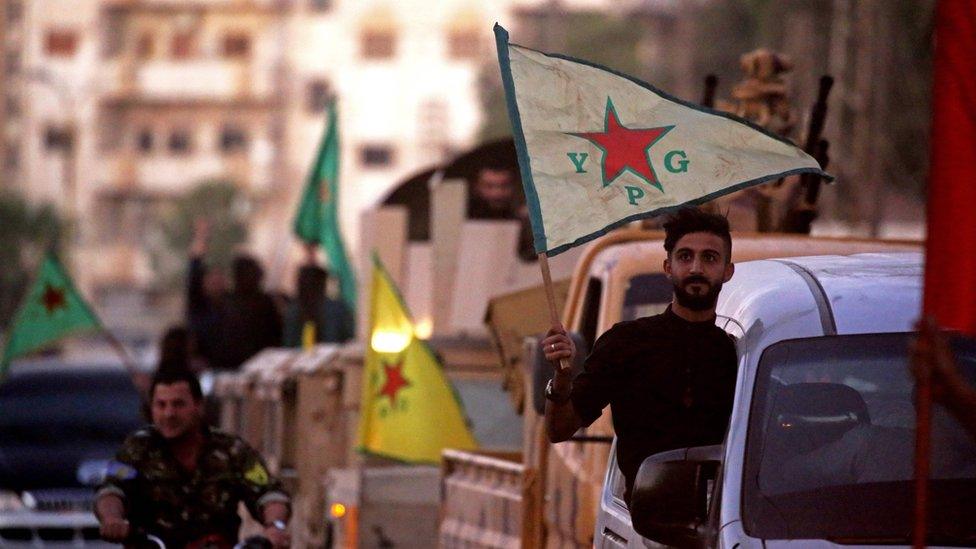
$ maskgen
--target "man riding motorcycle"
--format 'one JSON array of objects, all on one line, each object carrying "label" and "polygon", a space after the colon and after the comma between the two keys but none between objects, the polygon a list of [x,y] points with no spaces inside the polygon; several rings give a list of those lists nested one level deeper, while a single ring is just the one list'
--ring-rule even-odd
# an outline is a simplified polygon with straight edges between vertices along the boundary
[{"label": "man riding motorcycle", "polygon": [[243,502],[253,517],[265,526],[262,534],[277,548],[289,546],[287,523],[290,513],[290,500],[278,480],[271,476],[259,454],[240,438],[210,428],[204,421],[204,400],[198,379],[190,372],[183,370],[162,370],[153,377],[149,393],[152,424],[130,435],[109,466],[105,480],[96,492],[95,513],[100,523],[100,535],[107,541],[124,542],[137,531],[157,536],[169,547],[232,547],[237,541],[241,521],[237,513],[238,503]]}]

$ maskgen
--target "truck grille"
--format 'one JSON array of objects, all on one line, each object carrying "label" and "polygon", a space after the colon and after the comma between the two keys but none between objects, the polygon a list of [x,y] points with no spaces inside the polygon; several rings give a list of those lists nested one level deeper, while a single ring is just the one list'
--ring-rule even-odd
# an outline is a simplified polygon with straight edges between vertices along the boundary
[{"label": "truck grille", "polygon": [[79,542],[96,542],[100,540],[98,528],[94,527],[75,528],[65,527],[43,527],[39,528],[17,527],[0,528],[0,547],[5,546],[5,542],[74,542],[77,547]]},{"label": "truck grille", "polygon": [[93,492],[89,489],[51,489],[49,490],[42,490],[30,491],[30,494],[34,499],[37,505],[33,508],[38,511],[47,512],[93,511]]}]

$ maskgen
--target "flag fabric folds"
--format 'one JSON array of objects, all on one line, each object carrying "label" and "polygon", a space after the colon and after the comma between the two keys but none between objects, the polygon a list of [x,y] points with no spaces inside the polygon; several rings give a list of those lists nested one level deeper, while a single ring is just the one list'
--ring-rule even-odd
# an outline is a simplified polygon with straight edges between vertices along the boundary
[{"label": "flag fabric folds", "polygon": [[101,329],[101,323],[93,311],[75,288],[68,274],[53,252],[48,252],[41,264],[36,277],[12,323],[0,364],[0,376],[2,376],[13,359],[39,349],[67,335],[90,329]]},{"label": "flag fabric folds", "polygon": [[495,31],[498,56],[537,252],[551,256],[599,236],[613,228],[633,220],[656,215],[685,204],[698,204],[743,188],[790,175],[809,172],[833,179],[821,170],[817,161],[787,140],[739,118],[676,99],[635,78],[581,60],[540,52],[509,43],[507,30],[496,24]]},{"label": "flag fabric folds", "polygon": [[378,259],[374,257],[371,298],[370,330],[364,361],[361,408],[357,447],[362,451],[411,463],[439,463],[443,448],[473,449],[478,446],[466,422],[461,403],[432,351],[424,341],[417,338],[408,312],[394,284]]},{"label": "flag fabric folds", "polygon": [[294,233],[306,243],[319,243],[325,252],[331,273],[338,278],[341,298],[354,316],[357,304],[355,275],[347,256],[339,228],[338,209],[339,142],[337,109],[334,100],[329,105],[327,114],[328,122],[314,162],[309,171],[299,207],[293,223]]},{"label": "flag fabric folds", "polygon": [[930,174],[928,187],[926,261],[924,306],[926,314],[933,315],[941,326],[961,331],[971,337],[976,337],[976,217],[973,213],[976,191],[972,176],[976,163],[976,22],[976,7],[973,3],[959,0],[939,1],[936,15]]}]

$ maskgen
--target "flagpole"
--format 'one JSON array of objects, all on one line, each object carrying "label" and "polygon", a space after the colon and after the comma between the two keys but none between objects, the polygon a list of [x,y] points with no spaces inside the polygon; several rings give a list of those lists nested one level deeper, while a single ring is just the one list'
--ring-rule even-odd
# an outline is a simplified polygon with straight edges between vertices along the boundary
[{"label": "flagpole", "polygon": [[916,391],[916,433],[914,463],[914,472],[915,476],[914,489],[915,497],[913,539],[913,548],[920,549],[927,546],[927,531],[929,499],[929,485],[931,442],[931,407],[932,403],[930,375],[926,374],[917,380]]},{"label": "flagpole", "polygon": [[106,339],[119,355],[125,368],[134,384],[139,389],[143,391],[148,391],[147,376],[138,370],[135,361],[124,346],[116,337],[113,333],[103,326],[101,330]]},{"label": "flagpole", "polygon": [[[561,320],[557,310],[547,254],[544,252],[538,254],[538,260],[541,270],[551,323],[553,325],[561,325]],[[559,366],[562,371],[570,371],[571,365],[567,359],[560,359]]]}]

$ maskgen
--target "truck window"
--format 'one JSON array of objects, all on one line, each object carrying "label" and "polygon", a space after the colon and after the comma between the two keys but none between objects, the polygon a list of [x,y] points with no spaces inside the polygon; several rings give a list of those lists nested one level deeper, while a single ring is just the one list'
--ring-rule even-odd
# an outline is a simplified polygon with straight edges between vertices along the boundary
[{"label": "truck window", "polygon": [[596,338],[596,332],[599,318],[600,306],[602,295],[602,282],[599,278],[591,277],[588,282],[582,308],[579,333],[583,338],[587,345],[587,349],[592,349]]},{"label": "truck window", "polygon": [[464,410],[470,423],[477,441],[482,447],[497,450],[515,451],[522,448],[523,422],[511,405],[509,396],[496,379],[482,379],[474,378],[460,379],[454,378],[452,383],[464,406]]},{"label": "truck window", "polygon": [[[766,539],[842,539],[854,544],[861,540],[888,540],[892,543],[909,543],[914,499],[913,464],[915,430],[914,381],[907,368],[908,346],[912,333],[831,336],[784,341],[766,348],[760,360],[750,413],[743,482],[743,516],[747,534]],[[941,405],[933,404],[930,498],[930,540],[937,545],[971,545],[976,539],[976,499],[976,442]],[[976,351],[962,351],[960,367],[970,384],[976,377]]]},{"label": "truck window", "polygon": [[673,285],[664,273],[647,273],[633,277],[629,280],[627,290],[625,294],[622,313],[622,320],[632,320],[643,317],[655,315],[664,311],[672,300],[673,292]]},{"label": "truck window", "polygon": [[614,503],[625,509],[628,508],[624,499],[625,483],[625,479],[616,462],[616,452],[614,451],[611,455],[611,472],[610,479],[611,493]]}]

